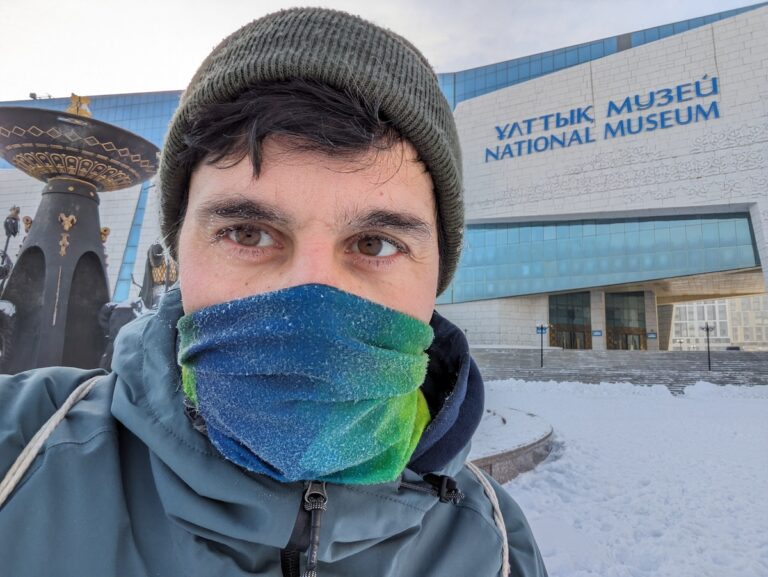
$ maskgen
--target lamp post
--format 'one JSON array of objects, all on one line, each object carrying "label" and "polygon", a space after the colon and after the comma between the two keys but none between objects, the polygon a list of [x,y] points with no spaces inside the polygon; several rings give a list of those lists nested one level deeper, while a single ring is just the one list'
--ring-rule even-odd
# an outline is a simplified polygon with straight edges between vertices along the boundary
[{"label": "lamp post", "polygon": [[541,343],[540,348],[540,368],[543,368],[543,338],[547,331],[547,325],[540,321],[536,327],[537,334],[539,334]]},{"label": "lamp post", "polygon": [[699,328],[705,331],[707,340],[707,348],[708,366],[708,370],[712,371],[711,370],[711,365],[710,342],[710,332],[715,331],[715,326],[713,325],[710,326],[708,322],[705,322],[705,326]]}]

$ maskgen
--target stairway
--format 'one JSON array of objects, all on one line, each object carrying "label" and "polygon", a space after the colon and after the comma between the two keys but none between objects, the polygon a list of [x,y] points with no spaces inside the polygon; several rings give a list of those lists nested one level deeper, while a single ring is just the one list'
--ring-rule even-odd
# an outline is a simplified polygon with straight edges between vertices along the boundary
[{"label": "stairway", "polygon": [[707,369],[707,351],[607,351],[544,349],[544,367],[540,369],[540,351],[536,349],[490,348],[472,348],[472,356],[478,364],[485,380],[518,379],[529,381],[547,381],[597,383],[628,382],[640,385],[663,384],[676,394],[681,393],[686,386],[702,381],[724,385],[768,385],[768,352],[728,351],[715,351],[711,352],[712,370]]}]

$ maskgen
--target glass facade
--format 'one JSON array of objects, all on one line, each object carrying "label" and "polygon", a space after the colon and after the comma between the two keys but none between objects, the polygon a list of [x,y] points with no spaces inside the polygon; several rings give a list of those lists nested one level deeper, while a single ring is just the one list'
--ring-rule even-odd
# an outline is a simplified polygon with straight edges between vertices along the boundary
[{"label": "glass facade", "polygon": [[587,62],[617,52],[617,38],[613,37],[579,45],[555,50],[458,72],[437,74],[442,89],[452,107],[465,100],[485,94],[569,67]]},{"label": "glass facade", "polygon": [[445,304],[628,283],[760,266],[757,249],[748,213],[676,217],[471,225],[466,228],[464,251],[454,280],[438,300],[438,304]]},{"label": "glass facade", "polygon": [[606,293],[605,297],[606,329],[606,344],[608,349],[621,350],[646,350],[647,346],[646,335],[645,308],[644,292],[631,292],[629,293]]},{"label": "glass facade", "polygon": [[635,32],[631,34],[631,47],[634,47],[661,39],[725,19],[759,7],[764,6],[768,3],[764,2],[759,4],[734,9],[710,15],[655,27]]},{"label": "glass facade", "polygon": [[724,346],[730,344],[727,301],[722,299],[676,304],[674,309],[672,333],[672,341],[669,346],[673,350],[694,350],[706,347],[706,332],[701,328],[708,324],[715,329],[709,334],[711,345],[720,345]]},{"label": "glass facade", "polygon": [[[132,275],[137,257],[137,253],[140,236],[148,199],[148,194],[150,186],[150,182],[145,182],[142,186],[137,202],[131,227],[121,263],[120,270],[113,295],[112,300],[116,302],[121,302],[129,298],[132,281]],[[141,259],[145,258],[143,254]]]},{"label": "glass facade", "polygon": [[[578,45],[457,72],[437,74],[442,89],[453,108],[460,102],[560,70],[610,55],[619,50],[619,35]],[[768,4],[763,3],[639,31],[629,35],[629,43],[621,48],[631,48],[718,21]]]},{"label": "glass facade", "polygon": [[768,350],[768,295],[765,295],[728,299],[728,315],[731,340],[730,344],[739,346],[749,350]]},{"label": "glass facade", "polygon": [[576,293],[550,295],[549,302],[550,345],[567,349],[591,349],[591,318],[590,295],[589,291]]}]

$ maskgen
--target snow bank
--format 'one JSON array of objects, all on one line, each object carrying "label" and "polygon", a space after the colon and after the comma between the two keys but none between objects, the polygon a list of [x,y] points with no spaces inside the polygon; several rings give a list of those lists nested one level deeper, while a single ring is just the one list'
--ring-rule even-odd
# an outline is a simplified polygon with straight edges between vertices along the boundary
[{"label": "snow bank", "polygon": [[647,387],[622,384],[593,385],[574,383],[499,381],[489,383],[486,408],[511,407],[540,416],[554,427],[557,446],[548,460],[505,485],[527,514],[552,577],[767,577],[768,571],[768,386],[726,387],[702,383],[687,388],[683,396],[672,396],[664,386]]}]

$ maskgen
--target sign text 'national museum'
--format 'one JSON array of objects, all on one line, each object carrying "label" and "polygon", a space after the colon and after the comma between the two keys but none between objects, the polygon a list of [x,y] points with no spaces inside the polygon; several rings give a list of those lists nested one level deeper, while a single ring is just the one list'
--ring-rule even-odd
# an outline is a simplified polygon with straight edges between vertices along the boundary
[{"label": "sign text 'national museum'", "polygon": [[596,130],[594,109],[592,105],[570,109],[566,112],[556,112],[495,126],[496,139],[501,143],[485,148],[485,163],[595,142],[599,139],[606,140],[706,121],[720,116],[719,101],[713,98],[719,94],[718,78],[705,75],[701,80],[680,84],[672,88],[664,88],[609,101],[604,111],[604,123],[601,131]]}]

